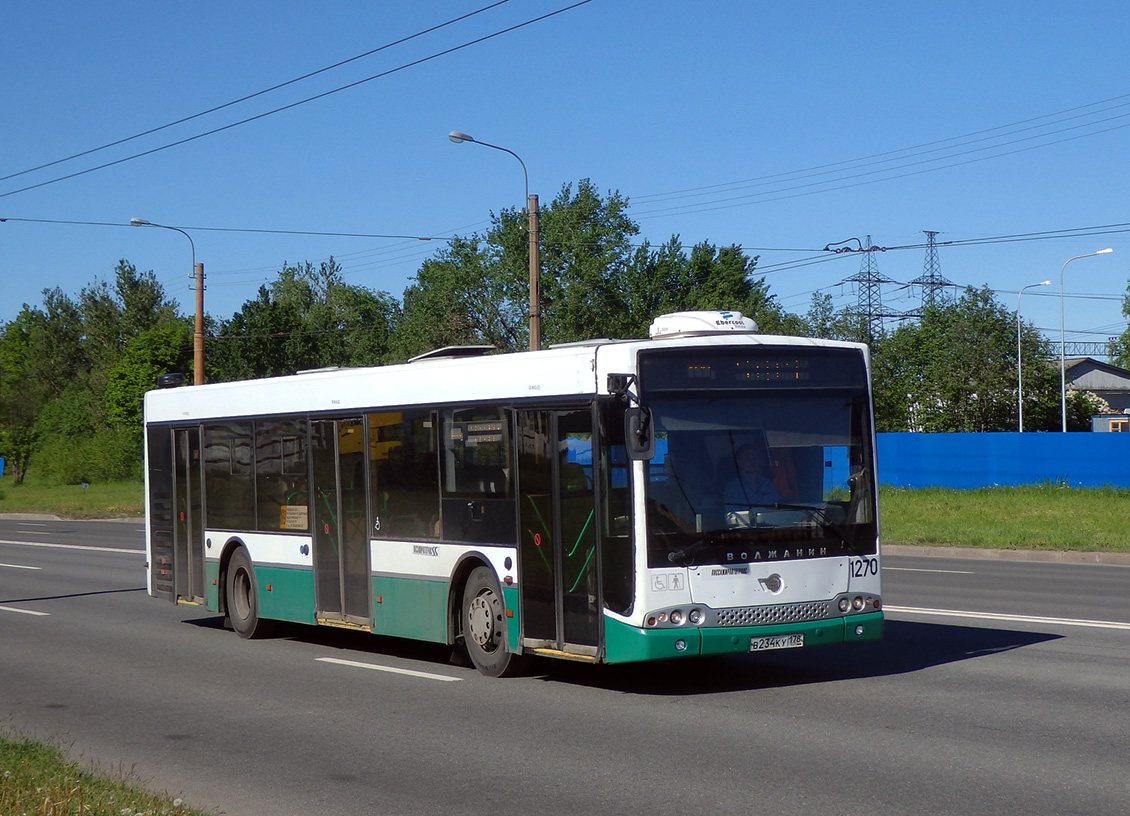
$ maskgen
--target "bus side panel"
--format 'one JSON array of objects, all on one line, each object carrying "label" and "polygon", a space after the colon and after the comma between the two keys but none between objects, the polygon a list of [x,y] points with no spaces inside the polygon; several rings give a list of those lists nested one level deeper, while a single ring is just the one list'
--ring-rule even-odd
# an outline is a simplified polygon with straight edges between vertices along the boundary
[{"label": "bus side panel", "polygon": [[372,580],[372,590],[374,598],[374,612],[373,629],[374,633],[440,643],[447,643],[447,602],[450,582],[435,579],[401,578],[386,576],[374,576]]},{"label": "bus side panel", "polygon": [[312,570],[269,566],[255,566],[258,589],[259,615],[264,618],[307,624],[313,624],[315,620],[314,597],[314,575]]},{"label": "bus side panel", "polygon": [[520,627],[518,622],[520,618],[520,594],[517,587],[503,585],[502,590],[507,619],[507,637],[509,650],[513,653],[519,653]]},{"label": "bus side panel", "polygon": [[[313,572],[309,569],[278,567],[255,565],[256,582],[258,586],[258,607],[260,617],[306,624],[314,624],[314,589]],[[205,607],[210,611],[219,612],[220,576],[220,562],[210,558],[206,563]]]}]

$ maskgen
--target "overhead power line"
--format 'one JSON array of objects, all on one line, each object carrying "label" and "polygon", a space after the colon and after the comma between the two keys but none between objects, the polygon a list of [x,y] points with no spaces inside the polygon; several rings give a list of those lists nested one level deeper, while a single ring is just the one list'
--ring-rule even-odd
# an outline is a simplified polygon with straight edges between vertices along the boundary
[{"label": "overhead power line", "polygon": [[1047,126],[1018,127],[1047,119],[1052,119],[1113,102],[1120,103],[1099,110],[1059,119],[1047,124],[1055,124],[1130,106],[1130,94],[1124,94],[1051,113],[985,129],[915,145],[792,171],[788,171],[741,180],[634,197],[636,203],[658,200],[669,200],[694,194],[702,195],[711,192],[724,192],[726,188],[739,188],[743,186],[753,186],[776,179],[797,178],[807,178],[832,172],[832,168],[853,169],[878,163],[873,160],[905,154],[912,156],[948,149],[934,146],[959,141],[958,147],[983,141],[994,137],[974,138],[998,131],[1013,129],[1012,134]]},{"label": "overhead power line", "polygon": [[[410,239],[422,241],[438,240],[444,236],[428,236],[399,234],[331,232],[327,231],[213,227],[185,225],[178,228],[188,231],[201,231],[268,234],[363,238]],[[6,217],[0,218],[0,222],[10,221],[15,222],[109,227],[129,227],[130,223],[91,221]]]},{"label": "overhead power line", "polygon": [[118,165],[232,129],[359,86],[364,84],[453,53],[512,32],[590,3],[593,0],[578,0],[578,2],[500,30],[356,81],[256,115],[110,162],[0,194],[1,198],[43,187]]},{"label": "overhead power line", "polygon": [[[1011,124],[915,146],[800,170],[666,193],[635,197],[634,203],[658,204],[681,199],[709,199],[695,203],[675,204],[641,212],[641,217],[657,218],[760,204],[836,191],[948,169],[1034,150],[1130,127],[1130,122],[1122,122],[1105,127],[1098,126],[1130,118],[1130,112],[1122,112],[1102,118],[1094,117],[1130,107],[1128,94]],[[767,189],[736,195],[727,194],[756,188]],[[1038,125],[1027,125],[1042,120],[1050,120]],[[1084,113],[1075,113],[1089,108],[1098,108]],[[990,154],[960,159],[978,153]],[[1067,124],[1085,118],[1090,121]],[[1085,134],[1073,132],[1090,128]],[[1039,132],[1012,138],[1031,131]],[[983,136],[999,131],[997,135]]]},{"label": "overhead power line", "polygon": [[360,54],[253,93],[208,109],[144,131],[40,165],[0,177],[0,182],[54,166],[141,138],[231,107],[297,83],[423,36],[474,16],[511,1],[509,0],[498,0],[489,5]]}]

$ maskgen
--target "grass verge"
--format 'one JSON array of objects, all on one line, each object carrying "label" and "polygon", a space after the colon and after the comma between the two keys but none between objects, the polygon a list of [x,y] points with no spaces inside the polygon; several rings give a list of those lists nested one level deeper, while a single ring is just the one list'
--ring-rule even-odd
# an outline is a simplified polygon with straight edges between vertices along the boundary
[{"label": "grass verge", "polygon": [[186,807],[181,800],[148,792],[128,774],[103,774],[94,772],[68,760],[62,750],[53,746],[8,733],[0,733],[0,814],[21,814],[28,816],[207,816],[208,812]]},{"label": "grass verge", "polygon": [[21,485],[14,485],[11,476],[0,477],[0,513],[35,513],[56,515],[66,518],[98,518],[141,517],[143,513],[143,486],[140,481],[92,483],[85,488],[80,485],[62,485],[43,482],[30,475]]},{"label": "grass verge", "polygon": [[1130,489],[1118,488],[1085,489],[1046,484],[1040,485],[959,490],[941,488],[907,489],[884,486],[880,489],[881,530],[884,542],[895,544],[939,545],[1007,549],[1130,552],[1130,527],[1125,521],[1130,499]]}]

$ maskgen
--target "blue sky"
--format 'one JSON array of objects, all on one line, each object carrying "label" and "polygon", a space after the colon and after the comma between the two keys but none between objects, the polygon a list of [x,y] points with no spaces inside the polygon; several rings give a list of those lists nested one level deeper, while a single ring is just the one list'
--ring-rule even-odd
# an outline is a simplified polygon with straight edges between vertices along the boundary
[{"label": "blue sky", "polygon": [[[346,2],[40,2],[8,3],[0,33],[0,177],[0,265],[0,320],[8,320],[54,285],[73,295],[97,278],[110,279],[121,257],[156,276],[191,311],[189,242],[171,231],[124,227],[132,216],[189,230],[207,275],[206,309],[227,318],[285,263],[338,258],[349,281],[400,297],[421,263],[451,236],[486,229],[491,211],[523,205],[522,167],[506,154],[446,138],[455,129],[517,152],[528,167],[530,189],[547,204],[563,185],[584,178],[629,197],[644,240],[740,244],[756,254],[771,291],[789,311],[806,312],[814,290],[831,294],[837,307],[854,305],[862,255],[821,253],[827,244],[870,235],[875,246],[912,248],[875,254],[879,273],[899,283],[923,274],[925,230],[936,230],[942,275],[957,284],[990,285],[1011,311],[1020,287],[1051,278],[1053,285],[1025,291],[1021,314],[1058,340],[1060,269],[1067,258],[1111,246],[1114,253],[1072,262],[1065,273],[1067,340],[1104,341],[1127,327],[1120,308],[1130,269],[1130,162],[1130,75],[1125,58],[1130,6],[1117,2],[795,3],[597,0],[494,37],[489,36],[569,6],[572,0],[511,0],[467,19],[240,104],[83,157],[31,172],[26,170],[165,125],[375,49],[490,5],[489,0],[436,3]],[[371,81],[214,134],[62,181],[53,180],[233,124],[372,77]],[[216,231],[245,229],[433,237],[433,241]],[[895,312],[917,308],[916,291],[885,285],[884,306]],[[1016,234],[1038,239],[978,242]],[[41,221],[97,222],[115,227]]]}]

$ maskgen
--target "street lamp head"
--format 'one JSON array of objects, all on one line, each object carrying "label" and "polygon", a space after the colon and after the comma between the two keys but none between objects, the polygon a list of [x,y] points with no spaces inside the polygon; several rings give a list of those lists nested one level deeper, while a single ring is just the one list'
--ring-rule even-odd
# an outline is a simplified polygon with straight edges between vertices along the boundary
[{"label": "street lamp head", "polygon": [[469,135],[458,131],[451,131],[449,134],[449,140],[454,143],[471,142],[475,142],[475,139]]},{"label": "street lamp head", "polygon": [[142,226],[153,225],[149,221],[141,218],[135,217],[130,218],[130,226]]},{"label": "street lamp head", "polygon": [[1048,280],[1046,280],[1035,285],[1040,286],[1050,285],[1052,281]]},{"label": "street lamp head", "polygon": [[1108,254],[1113,252],[1113,248],[1106,248],[1096,252],[1095,254]]}]

